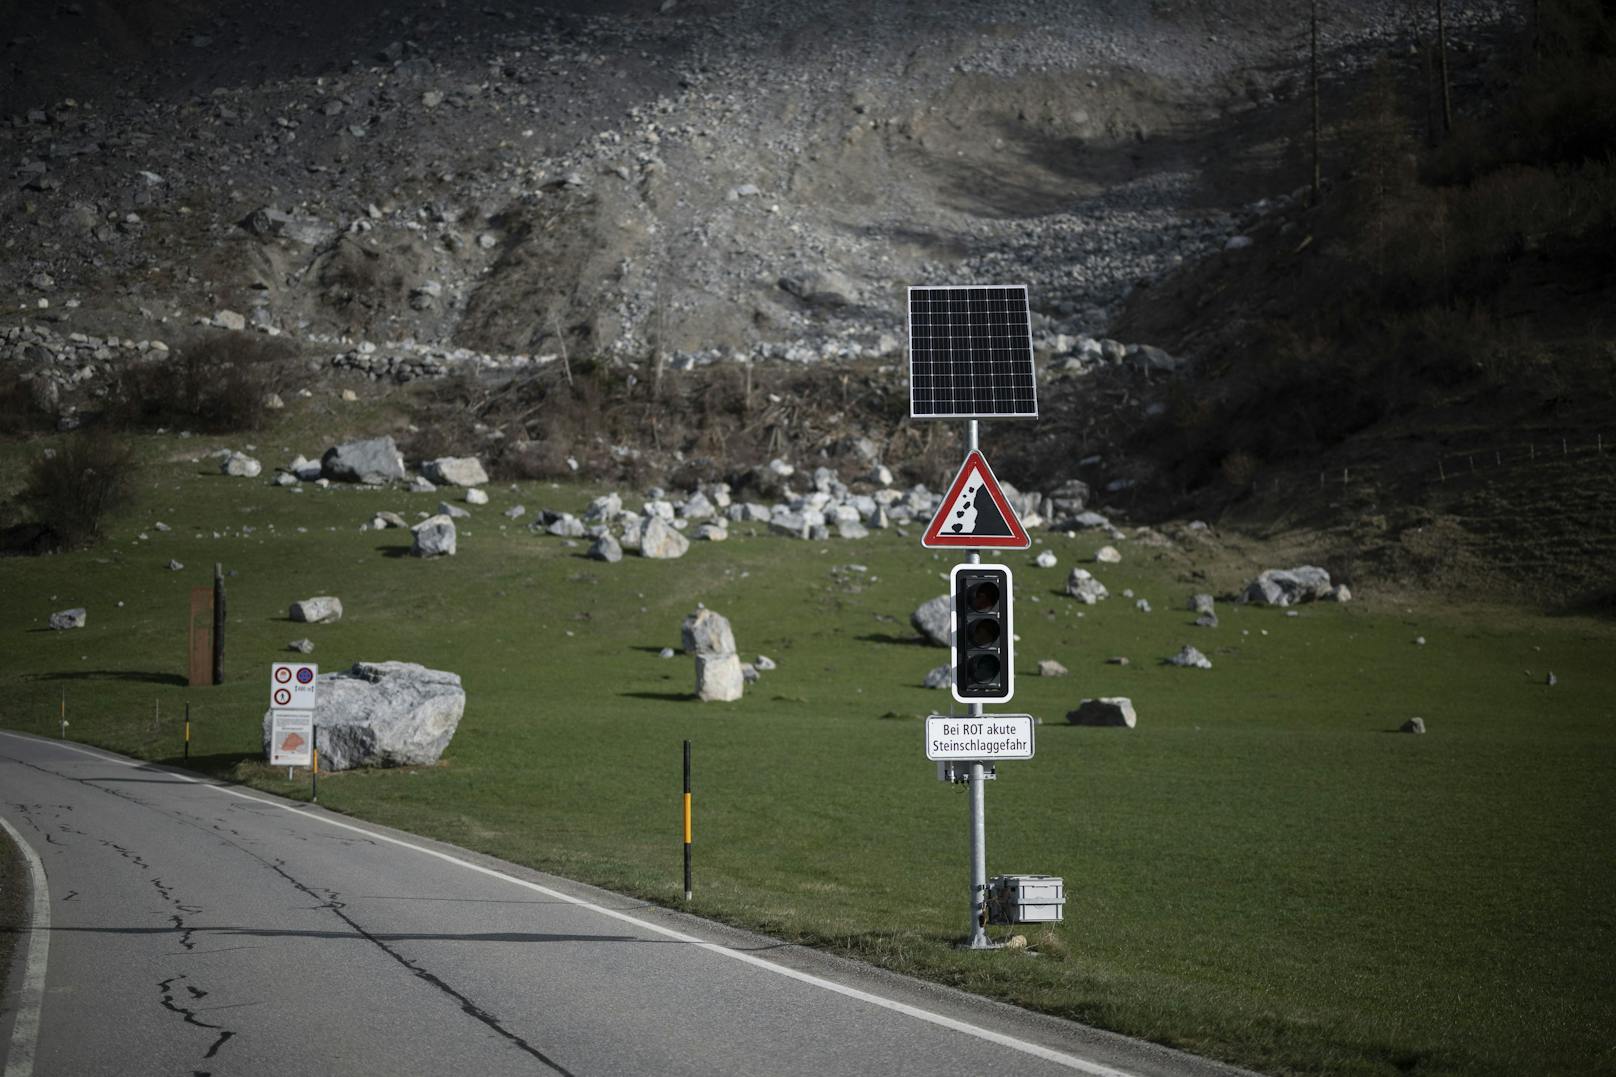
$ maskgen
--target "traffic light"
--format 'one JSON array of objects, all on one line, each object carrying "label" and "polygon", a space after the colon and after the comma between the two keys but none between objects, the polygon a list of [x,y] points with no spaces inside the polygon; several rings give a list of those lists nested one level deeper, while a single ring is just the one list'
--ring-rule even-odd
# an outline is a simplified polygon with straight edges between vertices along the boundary
[{"label": "traffic light", "polygon": [[998,703],[1008,701],[1013,694],[1012,577],[1007,565],[963,564],[954,567],[951,573],[953,606],[952,617],[952,693],[959,702]]}]

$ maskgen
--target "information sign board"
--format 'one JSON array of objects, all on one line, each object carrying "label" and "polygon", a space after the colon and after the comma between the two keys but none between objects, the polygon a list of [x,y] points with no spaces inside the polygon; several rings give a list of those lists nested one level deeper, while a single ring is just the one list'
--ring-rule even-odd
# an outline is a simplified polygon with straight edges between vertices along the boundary
[{"label": "information sign board", "polygon": [[272,716],[269,763],[273,766],[311,766],[313,759],[313,712],[275,711]]},{"label": "information sign board", "polygon": [[935,761],[959,760],[992,761],[1007,759],[1032,759],[1034,754],[1034,717],[1026,714],[987,714],[958,716],[929,715],[926,722],[926,758]]}]

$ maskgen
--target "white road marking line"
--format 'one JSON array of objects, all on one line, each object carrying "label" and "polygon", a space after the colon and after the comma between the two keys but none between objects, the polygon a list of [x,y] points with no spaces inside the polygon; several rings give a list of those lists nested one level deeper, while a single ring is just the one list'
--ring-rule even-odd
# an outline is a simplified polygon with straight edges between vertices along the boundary
[{"label": "white road marking line", "polygon": [[33,907],[26,962],[4,1077],[32,1077],[45,983],[49,948],[50,910],[48,885],[44,869],[39,857],[18,831],[1,816],[0,825],[18,846],[30,872]]},{"label": "white road marking line", "polygon": [[[432,849],[287,804],[280,803],[164,769],[173,777],[230,795],[414,851],[469,870],[517,885],[549,897],[761,969],[1039,1058],[1094,1077],[1136,1077],[1129,1072],[1087,1060],[1037,1044],[785,966],[680,932],[545,886]],[[0,734],[33,740],[131,768],[154,765],[107,755],[65,742],[19,735],[0,729]],[[9,1067],[4,1077],[13,1077]]]}]

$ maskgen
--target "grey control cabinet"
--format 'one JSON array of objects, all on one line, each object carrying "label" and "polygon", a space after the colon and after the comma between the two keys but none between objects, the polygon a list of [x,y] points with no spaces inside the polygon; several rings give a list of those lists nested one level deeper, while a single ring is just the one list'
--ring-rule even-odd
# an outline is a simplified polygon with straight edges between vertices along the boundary
[{"label": "grey control cabinet", "polygon": [[1003,924],[1057,922],[1063,920],[1064,896],[1063,878],[1046,875],[1000,875],[988,880],[988,915],[990,923]]}]

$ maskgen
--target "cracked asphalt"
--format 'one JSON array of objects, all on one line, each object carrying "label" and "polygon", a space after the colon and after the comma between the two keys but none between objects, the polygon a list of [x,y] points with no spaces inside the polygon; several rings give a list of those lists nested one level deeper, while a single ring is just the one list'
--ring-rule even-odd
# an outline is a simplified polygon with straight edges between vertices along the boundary
[{"label": "cracked asphalt", "polygon": [[[44,862],[50,896],[49,957],[34,1074],[489,1074],[975,1074],[1010,1065],[1019,1073],[1188,1074],[1233,1072],[1209,1063],[745,934],[429,841],[88,749],[0,733],[0,810]],[[0,1051],[9,1040],[9,1013],[0,1007]]]}]

